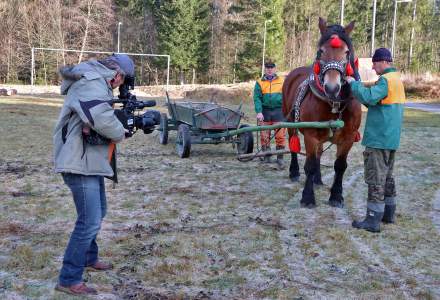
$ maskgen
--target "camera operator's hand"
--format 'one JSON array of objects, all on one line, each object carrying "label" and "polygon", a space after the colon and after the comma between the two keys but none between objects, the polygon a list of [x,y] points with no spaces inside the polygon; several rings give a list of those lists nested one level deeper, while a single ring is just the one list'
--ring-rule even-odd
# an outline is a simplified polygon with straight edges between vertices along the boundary
[{"label": "camera operator's hand", "polygon": [[126,139],[132,136],[132,132],[131,134],[130,131],[126,129],[124,129],[125,135],[123,139],[119,141],[111,141],[116,144],[121,142]]},{"label": "camera operator's hand", "polygon": [[129,138],[133,136],[133,133],[126,129],[125,130],[125,139]]}]

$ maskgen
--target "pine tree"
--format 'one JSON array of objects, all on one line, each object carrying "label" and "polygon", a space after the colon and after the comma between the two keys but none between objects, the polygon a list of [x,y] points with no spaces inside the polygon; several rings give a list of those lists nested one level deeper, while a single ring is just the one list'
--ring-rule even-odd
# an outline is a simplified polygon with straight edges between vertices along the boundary
[{"label": "pine tree", "polygon": [[209,28],[208,17],[209,7],[207,1],[199,0],[169,0],[157,2],[154,13],[158,30],[159,48],[160,52],[170,54],[172,66],[178,71],[181,84],[185,82],[185,73],[191,70],[199,70],[202,72],[206,72],[208,68],[209,56]]},{"label": "pine tree", "polygon": [[285,41],[284,26],[282,19],[282,14],[285,0],[262,1],[248,0],[238,0],[229,10],[231,17],[225,24],[225,30],[232,38],[234,35],[240,37],[240,49],[237,55],[237,75],[240,80],[244,80],[255,79],[261,75],[261,70],[263,46],[264,26],[265,21],[271,20],[271,23],[267,22],[266,35],[266,51],[265,59],[269,58],[276,61],[278,65],[283,65],[283,53]]}]

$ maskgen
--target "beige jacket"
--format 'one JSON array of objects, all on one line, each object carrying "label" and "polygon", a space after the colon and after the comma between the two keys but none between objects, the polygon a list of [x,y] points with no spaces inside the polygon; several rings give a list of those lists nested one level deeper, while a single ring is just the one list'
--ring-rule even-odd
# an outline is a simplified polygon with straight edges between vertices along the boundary
[{"label": "beige jacket", "polygon": [[84,142],[82,136],[82,129],[85,124],[101,135],[117,142],[124,138],[124,128],[114,114],[114,110],[107,101],[112,100],[113,92],[107,81],[114,77],[115,72],[96,61],[87,61],[72,67],[63,68],[60,72],[64,79],[61,88],[61,94],[66,96],[53,136],[55,172],[60,173],[71,173],[87,175],[113,176],[113,171],[109,162],[111,151],[109,145],[91,145]]}]

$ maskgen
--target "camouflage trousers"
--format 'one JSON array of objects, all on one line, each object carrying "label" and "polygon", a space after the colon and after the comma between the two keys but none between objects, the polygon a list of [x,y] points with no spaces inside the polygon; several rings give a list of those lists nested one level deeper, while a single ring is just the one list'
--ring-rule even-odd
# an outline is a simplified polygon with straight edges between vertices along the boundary
[{"label": "camouflage trousers", "polygon": [[366,147],[366,148],[363,154],[364,158],[364,173],[365,181],[368,185],[368,200],[367,207],[374,211],[383,212],[385,205],[396,205],[395,199],[396,193],[395,183],[393,175],[393,170],[396,150],[388,150]]}]

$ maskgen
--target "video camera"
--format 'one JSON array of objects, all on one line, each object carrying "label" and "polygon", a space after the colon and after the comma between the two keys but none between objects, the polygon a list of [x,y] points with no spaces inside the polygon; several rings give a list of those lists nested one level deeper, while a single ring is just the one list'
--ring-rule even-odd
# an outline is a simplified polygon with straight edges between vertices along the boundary
[{"label": "video camera", "polygon": [[111,104],[117,103],[122,104],[122,108],[118,109],[115,109],[115,115],[127,130],[126,137],[130,137],[139,129],[143,130],[144,134],[148,134],[154,132],[155,126],[160,124],[160,112],[155,110],[149,110],[142,114],[140,112],[146,107],[152,107],[156,105],[156,100],[144,101],[137,100],[135,95],[131,94],[130,91],[134,89],[134,77],[130,76],[126,76],[123,84],[119,88],[119,92],[118,99],[111,101]]},{"label": "video camera", "polygon": [[[124,82],[119,88],[120,93],[117,99],[109,101],[110,106],[116,103],[122,104],[122,107],[114,110],[115,115],[119,120],[127,131],[125,134],[126,137],[131,137],[137,130],[142,129],[146,135],[154,131],[156,125],[160,125],[160,112],[153,110],[149,110],[143,114],[139,113],[146,107],[152,107],[156,105],[156,101],[152,100],[148,101],[138,101],[135,95],[133,95],[128,91],[134,89],[134,77],[130,77],[126,76]],[[84,126],[82,134],[86,143],[93,145],[100,145],[109,144],[111,141],[107,138],[102,136],[87,126]]]}]

